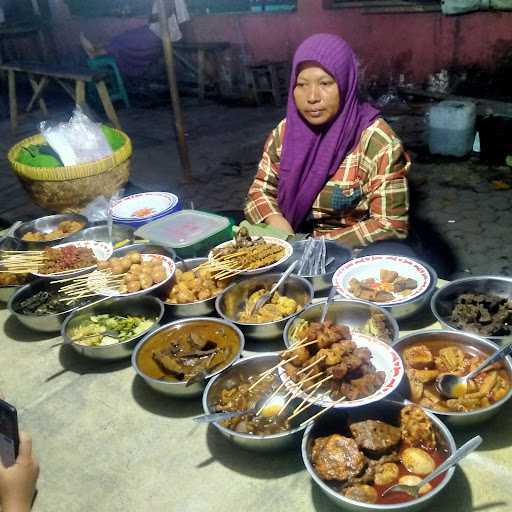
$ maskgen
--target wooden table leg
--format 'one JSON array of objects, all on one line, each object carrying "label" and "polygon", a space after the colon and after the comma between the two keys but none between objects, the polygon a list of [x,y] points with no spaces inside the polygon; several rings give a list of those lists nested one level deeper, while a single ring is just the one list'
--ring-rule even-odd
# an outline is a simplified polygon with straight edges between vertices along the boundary
[{"label": "wooden table leg", "polygon": [[82,80],[76,80],[75,87],[75,98],[76,104],[81,107],[83,110],[86,104],[85,91],[85,82]]},{"label": "wooden table leg", "polygon": [[276,106],[282,106],[282,100],[280,91],[279,80],[277,70],[275,65],[271,64],[267,67],[269,68],[272,92]]},{"label": "wooden table leg", "polygon": [[9,70],[8,73],[9,102],[10,106],[10,115],[11,129],[13,132],[17,130],[18,124],[17,100],[16,95],[16,79],[14,70]]},{"label": "wooden table leg", "polygon": [[38,83],[34,76],[31,74],[29,74],[29,78],[33,91],[33,95],[26,109],[26,112],[30,112],[32,109],[35,102],[38,101],[40,109],[45,116],[49,114],[44,100],[42,96],[44,89],[49,81],[47,77],[42,77]]},{"label": "wooden table leg", "polygon": [[96,87],[104,109],[106,113],[108,118],[111,122],[116,128],[121,129],[121,126],[110,98],[105,82],[102,80],[95,83]]},{"label": "wooden table leg", "polygon": [[201,100],[204,100],[205,96],[205,51],[202,49],[198,49],[198,56],[197,54],[198,62],[198,95]]}]

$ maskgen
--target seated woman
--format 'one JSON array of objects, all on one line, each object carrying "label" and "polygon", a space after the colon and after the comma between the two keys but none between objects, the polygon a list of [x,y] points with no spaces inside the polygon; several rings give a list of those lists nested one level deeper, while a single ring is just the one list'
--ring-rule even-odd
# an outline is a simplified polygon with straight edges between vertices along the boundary
[{"label": "seated woman", "polygon": [[294,56],[286,118],[271,133],[266,143],[256,176],[249,190],[244,214],[251,223],[263,222],[290,233],[312,231],[315,236],[323,236],[353,247],[363,247],[382,240],[407,238],[408,232],[408,218],[409,200],[407,178],[410,160],[398,138],[376,109],[358,99],[357,60],[352,50],[344,40],[334,35],[318,34],[307,38],[299,47]]}]

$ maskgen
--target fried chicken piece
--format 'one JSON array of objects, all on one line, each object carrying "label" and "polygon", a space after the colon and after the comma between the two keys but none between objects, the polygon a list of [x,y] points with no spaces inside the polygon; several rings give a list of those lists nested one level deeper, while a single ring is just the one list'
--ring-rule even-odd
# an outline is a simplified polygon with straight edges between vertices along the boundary
[{"label": "fried chicken piece", "polygon": [[407,444],[413,447],[418,447],[432,450],[436,448],[436,440],[431,421],[425,413],[422,408],[414,405],[407,405],[401,409],[400,416],[400,427],[402,440]]},{"label": "fried chicken piece", "polygon": [[363,454],[359,449],[355,440],[336,434],[325,437],[321,437],[314,440],[312,451],[312,462],[318,475],[324,480],[337,480],[344,481],[361,473],[365,466],[365,458]]}]

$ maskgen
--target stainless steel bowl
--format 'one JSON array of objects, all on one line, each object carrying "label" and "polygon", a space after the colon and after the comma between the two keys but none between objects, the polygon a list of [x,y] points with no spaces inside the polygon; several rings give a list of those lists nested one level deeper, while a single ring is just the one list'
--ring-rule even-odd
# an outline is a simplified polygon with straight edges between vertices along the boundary
[{"label": "stainless steel bowl", "polygon": [[174,250],[169,247],[165,247],[149,243],[134,243],[114,250],[113,255],[115,257],[124,257],[127,253],[135,251],[144,254],[157,254],[169,257],[174,260],[176,258],[176,254]]},{"label": "stainless steel bowl", "polygon": [[[512,278],[508,277],[488,275],[490,276],[482,276],[466,277],[452,281],[435,292],[431,300],[431,309],[435,317],[443,327],[457,331],[462,332],[450,318],[456,298],[463,293],[483,293],[496,295],[511,300],[512,298]],[[488,339],[499,341],[505,340],[506,336],[487,336]]]},{"label": "stainless steel bowl", "polygon": [[[157,328],[164,314],[164,308],[162,302],[154,296],[139,296],[138,297],[110,298],[102,302],[85,307],[70,314],[65,320],[61,328],[61,334],[65,343],[69,343],[76,352],[92,359],[105,360],[116,360],[129,357],[138,341],[147,334]],[[133,338],[116,344],[103,346],[87,346],[72,341],[68,334],[70,330],[78,326],[92,316],[102,314],[142,316],[157,319],[153,325]]]},{"label": "stainless steel bowl", "polygon": [[[498,346],[490,340],[471,334],[449,330],[437,330],[435,331],[425,331],[411,334],[403,337],[394,345],[394,349],[400,354],[409,346],[414,344],[429,343],[437,341],[458,343],[474,347],[489,355],[499,350]],[[431,412],[441,417],[448,425],[456,427],[465,427],[483,422],[487,420],[499,412],[512,395],[512,386],[507,394],[500,400],[488,407],[469,412],[443,412],[425,408]],[[398,390],[404,397],[409,397],[409,389],[407,378],[404,378]],[[508,372],[510,380],[512,381],[512,359],[508,356],[504,361],[504,365]]]},{"label": "stainless steel bowl", "polygon": [[[369,320],[372,313],[379,313],[383,315],[386,326],[390,333],[390,340],[383,340],[392,345],[399,339],[399,328],[397,322],[388,311],[377,305],[366,301],[335,298],[333,302],[329,307],[326,319],[336,324],[343,324],[347,325],[353,329],[361,332]],[[296,320],[305,320],[309,322],[319,322],[325,300],[324,301],[308,306],[304,311],[288,321],[285,327],[283,335],[285,344],[288,348],[293,342],[290,338],[290,331]]]},{"label": "stainless steel bowl", "polygon": [[[109,242],[108,227],[106,224],[102,224],[84,229],[69,237],[69,241],[77,241],[86,240],[99,241],[107,243]],[[112,241],[113,245],[126,240],[131,244],[134,242],[134,229],[128,226],[113,224],[112,229]]]},{"label": "stainless steel bowl", "polygon": [[72,312],[87,306],[86,304],[80,308],[72,308],[60,313],[40,316],[23,314],[16,309],[19,302],[28,298],[40,291],[47,290],[52,282],[45,279],[38,279],[17,289],[10,297],[8,303],[8,310],[25,326],[36,331],[52,333],[53,332],[60,332],[62,324],[67,316]]},{"label": "stainless steel bowl", "polygon": [[[259,341],[271,340],[282,336],[283,330],[288,320],[297,314],[290,315],[278,321],[257,324],[240,322],[237,317],[251,293],[263,287],[268,289],[281,278],[282,273],[267,273],[236,281],[229,286],[216,298],[215,309],[220,316],[236,324],[248,338]],[[292,298],[302,307],[306,307],[312,300],[314,296],[313,286],[305,279],[291,274],[283,285],[282,295]]]},{"label": "stainless steel bowl", "polygon": [[[251,375],[256,375],[276,365],[280,361],[280,357],[275,354],[268,353],[241,359],[210,381],[204,391],[202,401],[205,414],[216,412],[213,407],[222,392],[234,379],[238,380],[240,376],[247,377]],[[302,418],[293,424],[292,430],[272,435],[255,435],[240,433],[225,427],[217,422],[212,424],[218,429],[220,433],[236,445],[248,450],[271,452],[290,448],[299,444],[304,428],[298,425],[306,418]]]},{"label": "stainless steel bowl", "polygon": [[244,337],[242,333],[236,326],[229,322],[222,319],[206,317],[196,317],[198,318],[181,319],[162,326],[158,329],[146,335],[137,345],[132,355],[132,365],[137,374],[153,389],[163,394],[180,398],[191,398],[201,395],[205,387],[205,382],[197,382],[187,387],[184,382],[171,382],[161,381],[148,376],[140,370],[137,359],[139,351],[151,338],[160,332],[174,327],[183,325],[187,323],[202,321],[210,323],[215,322],[225,327],[231,328],[237,335],[239,342],[239,346],[235,356],[222,367],[207,375],[205,380],[207,380],[223,371],[237,360],[243,352],[244,344]]},{"label": "stainless steel bowl", "polygon": [[88,219],[82,215],[69,213],[71,214],[58,214],[42,217],[22,224],[14,231],[13,236],[14,238],[24,244],[24,247],[31,250],[42,250],[43,248],[70,241],[70,237],[76,235],[80,230],[70,235],[49,241],[28,241],[22,240],[23,235],[30,231],[35,232],[34,231],[48,233],[56,229],[57,229],[59,223],[65,221],[77,221],[83,223],[84,227],[82,229],[88,226]]},{"label": "stainless steel bowl", "polygon": [[[175,274],[165,287],[165,292],[162,296],[166,310],[172,314],[175,318],[185,318],[197,316],[206,316],[215,311],[215,304],[216,296],[203,300],[199,300],[194,302],[181,304],[172,304],[165,301],[165,299],[171,289],[176,283],[176,277]],[[207,261],[207,258],[191,258],[183,260],[187,269],[191,270],[203,263]],[[183,270],[184,265],[183,261],[176,261],[176,269]]]},{"label": "stainless steel bowl", "polygon": [[[329,265],[325,274],[318,275],[304,276],[313,286],[316,297],[327,295],[332,285],[332,279],[335,272],[338,268],[352,258],[352,249],[349,247],[334,241],[326,240],[326,262],[329,257],[334,257],[334,261]],[[287,260],[286,264],[281,265],[276,269],[282,272],[294,261],[300,261],[304,252],[305,247],[307,240],[301,240],[292,243],[293,249],[293,255]]]},{"label": "stainless steel bowl", "polygon": [[[398,426],[400,407],[375,405],[371,409],[353,410],[342,413],[328,413],[308,426],[304,434],[301,448],[303,461],[310,476],[315,482],[323,493],[339,508],[355,512],[393,511],[408,512],[420,510],[430,505],[432,500],[442,491],[451,479],[456,467],[448,468],[442,481],[428,494],[404,503],[388,505],[380,505],[361,502],[350,499],[337,492],[318,476],[311,461],[311,452],[314,440],[318,437],[330,435],[336,433],[345,434],[349,433],[348,423],[371,419],[383,421]],[[427,413],[432,423],[438,446],[445,450],[449,457],[456,449],[456,444],[450,432],[440,419],[431,414]]]}]

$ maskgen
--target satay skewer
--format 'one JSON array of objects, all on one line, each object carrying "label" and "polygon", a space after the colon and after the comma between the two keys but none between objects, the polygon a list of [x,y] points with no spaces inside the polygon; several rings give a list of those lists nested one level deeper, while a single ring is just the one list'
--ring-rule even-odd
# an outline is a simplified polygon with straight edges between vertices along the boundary
[{"label": "satay skewer", "polygon": [[286,360],[282,361],[273,367],[261,373],[259,378],[248,388],[248,391],[252,390],[252,389],[269,375],[273,373],[275,371],[280,367],[290,362],[297,357],[296,355]]},{"label": "satay skewer", "polygon": [[311,400],[318,389],[321,385],[333,378],[333,376],[329,375],[320,381],[314,384],[310,387],[315,387],[311,393],[295,408],[288,420],[292,419],[313,405],[315,405],[317,401],[323,399],[319,396],[317,400]]},{"label": "satay skewer", "polygon": [[328,356],[324,355],[314,361],[305,367],[298,371],[296,375],[300,375],[310,368],[314,367],[316,365],[322,361]]},{"label": "satay skewer", "polygon": [[345,396],[344,396],[334,402],[327,407],[323,409],[319,412],[310,418],[300,424],[300,427],[306,426],[306,425],[322,415],[337,405],[347,399],[346,398]]}]

